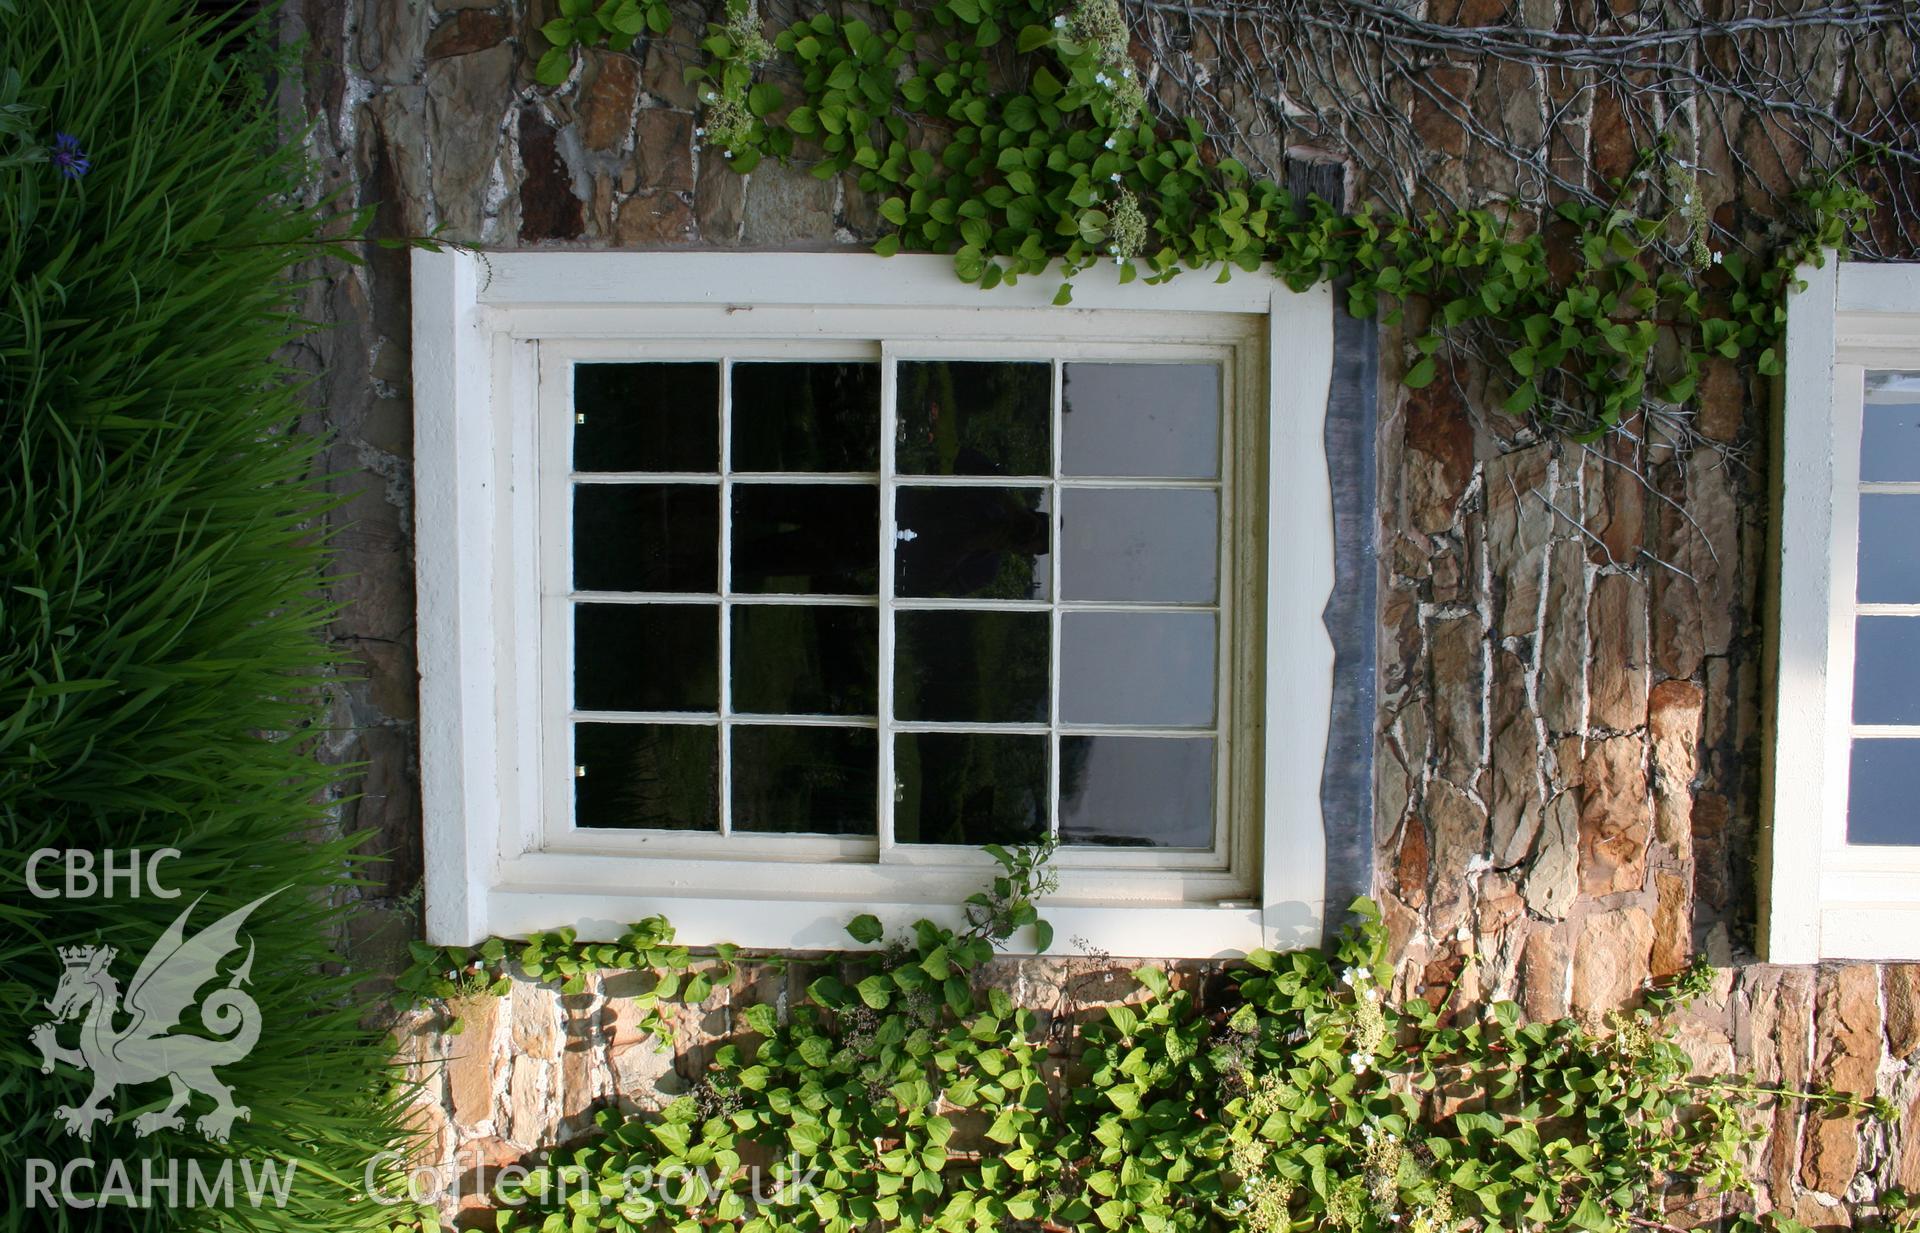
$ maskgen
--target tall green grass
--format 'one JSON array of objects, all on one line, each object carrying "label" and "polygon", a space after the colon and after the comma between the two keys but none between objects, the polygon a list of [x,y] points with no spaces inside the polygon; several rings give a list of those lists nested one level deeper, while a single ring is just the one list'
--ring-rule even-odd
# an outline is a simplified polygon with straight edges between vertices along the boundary
[{"label": "tall green grass", "polygon": [[[349,839],[324,840],[322,800],[334,780],[311,748],[323,714],[315,686],[327,670],[320,588],[327,556],[313,529],[324,505],[310,478],[317,442],[295,430],[301,395],[275,356],[304,326],[293,314],[293,266],[314,258],[330,210],[301,206],[309,170],[238,51],[263,25],[218,26],[182,0],[0,0],[0,70],[18,70],[29,123],[42,145],[71,132],[93,160],[90,174],[69,181],[50,163],[0,163],[0,694],[0,1227],[24,1230],[206,1228],[336,1230],[372,1227],[390,1213],[357,1196],[365,1162],[397,1137],[385,1052],[328,948],[356,870]],[[45,1076],[28,1038],[60,976],[59,946],[115,945],[121,988],[178,911],[201,894],[193,926],[283,886],[246,924],[263,1032],[251,1056],[219,1071],[251,1114],[223,1149],[209,1145],[191,1127],[210,1102],[196,1096],[185,1131],[136,1139],[131,1116],[165,1103],[166,1083],[123,1089],[111,1102],[119,1117],[86,1144],[63,1133],[53,1109],[85,1099],[91,1077],[64,1066]],[[27,1209],[26,1159],[96,1160],[172,1157],[300,1161],[286,1210]],[[185,854],[163,868],[181,899],[36,900],[24,888],[26,855],[39,848],[167,848]]]}]

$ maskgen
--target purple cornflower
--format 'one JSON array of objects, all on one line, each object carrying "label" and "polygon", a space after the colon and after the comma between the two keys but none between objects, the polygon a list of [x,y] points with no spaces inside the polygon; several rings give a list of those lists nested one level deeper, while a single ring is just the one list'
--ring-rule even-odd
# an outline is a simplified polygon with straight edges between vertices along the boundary
[{"label": "purple cornflower", "polygon": [[50,160],[62,175],[70,179],[77,179],[89,172],[91,166],[90,159],[80,146],[79,139],[69,133],[57,133]]}]

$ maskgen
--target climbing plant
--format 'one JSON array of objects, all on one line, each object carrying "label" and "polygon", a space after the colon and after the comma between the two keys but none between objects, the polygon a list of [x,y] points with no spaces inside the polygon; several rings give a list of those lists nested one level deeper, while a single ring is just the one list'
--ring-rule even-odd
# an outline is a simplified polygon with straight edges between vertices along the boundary
[{"label": "climbing plant", "polygon": [[930,7],[880,0],[859,17],[815,10],[767,39],[753,0],[733,0],[701,44],[710,61],[687,72],[703,88],[703,149],[745,174],[767,158],[806,164],[821,179],[852,172],[893,229],[875,247],[883,255],[909,250],[952,253],[957,276],[985,287],[1062,270],[1056,303],[1070,303],[1073,278],[1104,262],[1117,266],[1119,280],[1165,281],[1186,270],[1272,270],[1295,289],[1345,277],[1349,311],[1406,322],[1412,342],[1403,380],[1416,389],[1434,381],[1462,339],[1495,340],[1500,405],[1580,434],[1597,434],[1651,400],[1677,406],[1694,397],[1708,362],[1720,359],[1778,373],[1785,293],[1795,266],[1847,241],[1869,205],[1861,192],[1830,176],[1801,189],[1788,204],[1792,233],[1759,256],[1710,239],[1688,176],[1659,144],[1599,199],[1566,199],[1542,220],[1487,208],[1405,215],[1365,207],[1346,215],[1321,198],[1297,196],[1219,152],[1197,119],[1171,124],[1152,115],[1130,52],[1129,26],[1115,0],[1078,0],[1064,13],[1050,0],[945,0]]},{"label": "climbing plant", "polygon": [[[1068,1012],[1052,1030],[996,983],[987,962],[1026,923],[1045,860],[1002,850],[1003,873],[986,899],[1006,909],[974,913],[958,931],[924,920],[890,940],[871,915],[850,922],[850,937],[875,948],[825,961],[794,1005],[746,1004],[697,1087],[654,1115],[599,1114],[597,1137],[550,1153],[497,1188],[500,1229],[551,1232],[726,1229],[847,1233],[860,1229],[1237,1230],[1264,1233],[1303,1227],[1429,1233],[1490,1226],[1597,1232],[1660,1224],[1668,1197],[1730,1194],[1746,1187],[1741,1151],[1760,1134],[1745,1116],[1761,1099],[1785,1097],[1891,1120],[1889,1103],[1694,1075],[1666,1020],[1711,982],[1699,966],[1599,1026],[1564,1020],[1524,1025],[1513,1003],[1456,1009],[1453,988],[1398,1004],[1390,995],[1385,934],[1373,905],[1362,898],[1335,952],[1255,953],[1200,992],[1153,964],[1134,970],[1111,1004]],[[606,947],[551,933],[525,944],[526,976],[581,983],[588,968],[632,965],[655,975],[649,1000],[704,997],[708,983],[681,980],[692,959],[657,917]],[[423,971],[457,970],[459,953],[424,954]],[[646,1027],[668,1033],[658,1013]]]},{"label": "climbing plant", "polygon": [[[1712,362],[1778,374],[1792,269],[1852,240],[1871,202],[1837,173],[1819,173],[1781,204],[1778,236],[1764,248],[1745,246],[1706,217],[1697,173],[1660,130],[1631,172],[1587,185],[1553,178],[1558,197],[1398,214],[1366,204],[1352,214],[1249,171],[1198,118],[1169,119],[1150,106],[1126,16],[1115,0],[996,0],[878,1],[855,12],[812,8],[769,39],[754,0],[730,0],[700,43],[709,60],[686,71],[703,89],[703,149],[744,174],[769,157],[805,166],[824,180],[850,172],[890,226],[876,251],[951,254],[957,276],[985,287],[1062,270],[1058,303],[1071,301],[1071,279],[1109,262],[1121,280],[1165,280],[1186,271],[1272,270],[1297,289],[1344,277],[1349,311],[1407,325],[1404,384],[1426,387],[1463,354],[1492,363],[1500,407],[1586,439],[1648,407],[1659,413],[1690,404]],[[626,42],[643,23],[634,0],[566,0],[540,67],[540,81],[565,81],[570,42]],[[1370,8],[1353,19],[1385,47],[1413,43],[1548,70],[1559,51],[1520,60],[1525,43],[1427,23],[1403,32]],[[1201,13],[1260,39],[1263,21],[1294,21],[1313,34],[1316,9],[1297,0],[1269,12],[1258,6]],[[1873,143],[1874,132],[1836,123],[1837,170],[1890,154],[1915,162],[1920,152]],[[1632,65],[1613,65],[1598,51],[1577,58],[1584,74],[1612,66],[1626,91],[1626,68],[1710,32],[1706,26],[1623,48]],[[1833,22],[1864,43],[1897,16],[1852,11],[1798,15],[1808,30]],[[1798,102],[1755,97],[1694,73],[1687,85],[1758,110]],[[1511,160],[1527,157],[1460,109],[1459,122]],[[1793,36],[1763,21],[1758,36]],[[1138,5],[1164,23],[1165,6]],[[1821,111],[1794,106],[1800,124]]]}]

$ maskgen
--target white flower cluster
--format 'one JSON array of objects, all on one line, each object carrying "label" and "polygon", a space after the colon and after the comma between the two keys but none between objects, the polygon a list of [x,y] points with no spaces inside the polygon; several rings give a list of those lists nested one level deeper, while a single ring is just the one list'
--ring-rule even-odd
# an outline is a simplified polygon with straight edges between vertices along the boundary
[{"label": "white flower cluster", "polygon": [[1055,27],[1064,30],[1071,39],[1093,50],[1101,66],[1095,73],[1095,83],[1111,92],[1114,105],[1113,128],[1129,128],[1146,109],[1145,93],[1136,77],[1130,57],[1130,32],[1117,0],[1077,0],[1069,15],[1054,18]]},{"label": "white flower cluster", "polygon": [[[1144,249],[1147,236],[1147,222],[1136,195],[1128,189],[1121,189],[1116,196],[1110,212],[1108,252],[1118,261],[1125,262],[1137,257]],[[1117,181],[1120,177],[1116,174],[1113,178]]]},{"label": "white flower cluster", "polygon": [[1682,242],[1687,247],[1689,263],[1698,270],[1722,263],[1722,253],[1711,248],[1707,241],[1710,220],[1700,194],[1694,169],[1685,163],[1674,161],[1665,165],[1665,189],[1672,215],[1678,218],[1685,230]]},{"label": "white flower cluster", "polygon": [[1371,981],[1371,974],[1364,969],[1349,967],[1342,974],[1342,983],[1354,990],[1354,1025],[1350,1063],[1355,1074],[1365,1074],[1375,1064],[1375,1056],[1387,1041],[1388,1026],[1385,1018],[1381,990]]},{"label": "white flower cluster", "polygon": [[702,149],[717,149],[723,158],[731,159],[737,149],[745,149],[752,139],[754,121],[744,99],[723,96],[710,90],[703,92],[704,123],[695,129],[696,140]]},{"label": "white flower cluster", "polygon": [[728,6],[728,19],[723,28],[726,36],[732,44],[737,58],[746,63],[756,65],[771,59],[775,50],[773,44],[765,38],[756,0],[732,0]]}]

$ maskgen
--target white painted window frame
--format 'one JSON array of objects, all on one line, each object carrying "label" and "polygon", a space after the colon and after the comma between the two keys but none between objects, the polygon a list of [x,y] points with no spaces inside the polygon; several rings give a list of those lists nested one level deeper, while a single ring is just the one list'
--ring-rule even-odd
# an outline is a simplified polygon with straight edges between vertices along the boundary
[{"label": "white painted window frame", "polygon": [[[1321,620],[1334,580],[1334,543],[1323,425],[1332,365],[1332,297],[1326,286],[1297,294],[1270,277],[1239,274],[1223,285],[1192,274],[1164,286],[1120,285],[1111,266],[1080,275],[1072,308],[1052,308],[1052,277],[982,292],[957,281],[946,258],[764,253],[463,253],[413,253],[416,540],[421,678],[421,758],[429,940],[445,945],[572,924],[584,937],[611,936],[626,922],[662,912],[692,945],[730,941],[754,948],[842,948],[848,916],[869,910],[893,927],[923,916],[959,922],[958,898],[978,885],[983,868],[932,870],[910,863],[861,865],[857,894],[843,884],[823,894],[786,863],[677,860],[626,849],[559,850],[545,838],[540,711],[540,529],[537,340],[578,345],[661,337],[663,307],[674,309],[668,333],[709,339],[734,330],[764,338],[914,338],[910,322],[936,308],[982,337],[1153,338],[1185,332],[1194,343],[1253,325],[1266,414],[1241,420],[1263,429],[1264,511],[1247,510],[1254,575],[1275,580],[1241,606],[1265,612],[1240,692],[1259,700],[1249,724],[1222,723],[1222,740],[1243,731],[1239,763],[1259,762],[1244,876],[1232,896],[1209,898],[1203,872],[1165,871],[1159,895],[1070,866],[1045,910],[1063,953],[1080,937],[1115,955],[1203,957],[1316,943],[1324,914],[1324,830],[1319,795],[1333,691],[1333,647]],[[1239,394],[1260,407],[1259,389]]]},{"label": "white painted window frame", "polygon": [[[673,307],[640,340],[540,342],[540,494],[544,752],[548,767],[568,763],[569,724],[549,720],[792,725],[807,718],[737,714],[727,707],[730,628],[721,621],[719,644],[722,707],[712,720],[672,714],[574,712],[570,609],[577,602],[854,607],[880,611],[879,714],[872,719],[818,718],[811,723],[878,731],[881,782],[891,780],[892,735],[912,731],[1019,732],[1051,738],[1085,734],[1206,738],[1215,742],[1215,834],[1208,850],[1105,847],[1058,849],[1052,861],[1070,895],[1093,900],[1138,900],[1144,887],[1185,900],[1247,898],[1257,849],[1249,827],[1226,825],[1259,790],[1249,759],[1231,757],[1250,721],[1234,681],[1258,657],[1257,626],[1237,611],[1242,580],[1260,572],[1248,559],[1233,499],[1263,487],[1263,467],[1234,449],[1235,391],[1265,384],[1264,341],[1246,318],[1224,314],[1130,314],[1152,340],[963,337],[966,314],[927,312],[923,335],[878,342],[754,337],[738,330],[727,341],[671,335],[676,330],[726,327]],[[571,488],[578,483],[702,484],[719,490],[724,537],[734,482],[863,485],[879,490],[881,524],[894,523],[891,504],[900,488],[1012,487],[1045,489],[1059,518],[1060,494],[1074,490],[1204,490],[1219,494],[1219,595],[1213,603],[1075,602],[1061,596],[1060,553],[1050,554],[1052,601],[901,598],[892,593],[894,540],[879,534],[879,585],[874,596],[590,593],[572,590]],[[571,377],[575,363],[623,359],[736,361],[848,359],[874,362],[882,371],[881,441],[891,444],[898,426],[889,395],[891,364],[929,358],[1046,361],[1052,374],[1053,477],[919,476],[894,470],[889,451],[878,473],[573,473],[571,466]],[[1204,362],[1221,368],[1221,474],[1209,480],[1059,476],[1062,368],[1080,362]],[[893,795],[881,793],[876,837],[574,830],[570,820],[574,784],[562,776],[546,775],[541,848],[610,856],[648,855],[659,872],[689,882],[714,873],[713,859],[735,861],[723,876],[737,889],[768,889],[789,883],[792,871],[777,862],[809,861],[818,890],[856,900],[882,889],[867,868],[877,862],[960,867],[940,888],[959,899],[979,888],[992,864],[981,851],[891,842]],[[1031,724],[904,721],[892,715],[891,613],[936,609],[1048,612],[1052,644],[1050,720]],[[1076,611],[1157,611],[1213,615],[1216,621],[1215,722],[1210,729],[1074,724],[1061,720],[1058,694],[1063,614]],[[722,802],[729,798],[729,742],[719,742]],[[1049,796],[1058,797],[1059,758],[1051,755]],[[730,401],[722,397],[722,436],[730,431]]]},{"label": "white painted window frame", "polygon": [[1801,268],[1802,288],[1789,294],[1782,405],[1776,437],[1773,653],[1769,658],[1773,720],[1765,777],[1767,805],[1760,848],[1761,944],[1769,962],[1810,963],[1825,959],[1920,961],[1920,847],[1850,844],[1845,840],[1851,752],[1860,483],[1859,475],[1864,375],[1869,368],[1920,368],[1920,265],[1843,263],[1829,252],[1822,266]]}]

